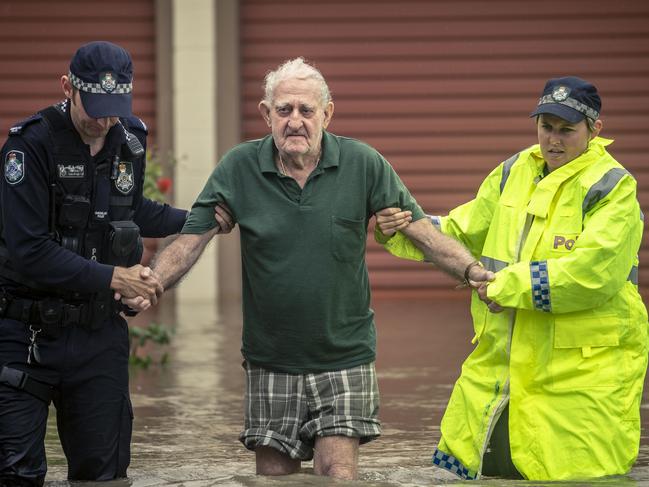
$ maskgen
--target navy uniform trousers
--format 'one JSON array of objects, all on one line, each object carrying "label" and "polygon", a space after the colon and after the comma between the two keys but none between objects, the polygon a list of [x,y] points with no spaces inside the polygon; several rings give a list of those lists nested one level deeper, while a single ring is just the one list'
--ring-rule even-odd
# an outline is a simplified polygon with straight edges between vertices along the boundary
[{"label": "navy uniform trousers", "polygon": [[[125,476],[130,459],[130,443],[133,417],[128,388],[128,331],[125,319],[115,316],[93,330],[79,326],[62,327],[58,337],[38,335],[36,341],[39,349],[40,363],[27,364],[28,347],[31,331],[24,323],[6,319],[0,320],[0,365],[22,370],[39,380],[54,386],[54,401],[59,437],[68,462],[68,480],[108,480]],[[0,383],[0,486],[43,485],[47,468],[44,444],[49,407],[45,402],[24,391]]]}]

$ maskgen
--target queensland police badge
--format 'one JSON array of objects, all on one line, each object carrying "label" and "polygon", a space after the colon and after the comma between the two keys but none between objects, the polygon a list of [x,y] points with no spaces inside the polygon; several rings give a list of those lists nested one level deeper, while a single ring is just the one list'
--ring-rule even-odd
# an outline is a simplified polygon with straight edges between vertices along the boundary
[{"label": "queensland police badge", "polygon": [[100,85],[103,91],[107,93],[112,93],[115,89],[117,85],[117,81],[115,75],[109,71],[102,74],[100,81]]},{"label": "queensland police badge", "polygon": [[130,193],[134,186],[134,182],[133,169],[132,163],[127,161],[123,161],[119,163],[118,170],[118,175],[115,181],[115,186],[118,191],[125,195]]},{"label": "queensland police badge", "polygon": [[563,101],[567,99],[570,93],[570,89],[568,87],[562,86],[558,86],[553,90],[552,94],[552,98],[555,102],[559,102]]},{"label": "queensland police badge", "polygon": [[23,152],[15,150],[10,150],[6,155],[4,167],[5,178],[8,183],[12,185],[16,184],[22,181],[24,178],[25,171],[24,164],[25,157]]}]

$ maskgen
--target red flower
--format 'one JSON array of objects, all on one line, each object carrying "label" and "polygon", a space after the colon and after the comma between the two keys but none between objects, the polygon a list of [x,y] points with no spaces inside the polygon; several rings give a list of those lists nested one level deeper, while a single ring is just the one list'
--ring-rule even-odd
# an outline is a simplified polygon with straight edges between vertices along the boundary
[{"label": "red flower", "polygon": [[167,177],[159,177],[156,183],[158,189],[162,194],[166,194],[170,189],[172,185],[172,181],[171,178]]}]

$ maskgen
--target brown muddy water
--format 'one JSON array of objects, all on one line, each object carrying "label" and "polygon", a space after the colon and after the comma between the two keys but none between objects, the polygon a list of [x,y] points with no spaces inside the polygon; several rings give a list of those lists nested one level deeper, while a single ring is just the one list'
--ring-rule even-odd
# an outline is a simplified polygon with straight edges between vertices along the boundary
[{"label": "brown muddy water", "polygon": [[[58,442],[52,408],[46,441],[49,467],[46,485],[50,487],[77,486],[125,487],[180,486],[190,487],[227,486],[401,486],[431,486],[451,484],[526,486],[545,485],[538,482],[507,481],[495,479],[461,483],[454,475],[431,467],[431,454],[439,438],[439,423],[453,384],[459,373],[462,361],[471,349],[471,328],[466,297],[454,297],[447,300],[379,300],[374,302],[378,334],[377,368],[381,393],[381,418],[385,432],[380,439],[361,447],[359,482],[341,482],[312,475],[310,462],[304,462],[302,474],[272,478],[254,476],[254,456],[236,440],[242,425],[243,374],[240,351],[241,316],[239,302],[228,303],[219,309],[213,304],[197,304],[174,308],[166,301],[151,315],[137,317],[138,324],[153,320],[175,328],[176,333],[169,348],[170,360],[166,366],[132,371],[131,387],[135,418],[129,479],[102,483],[67,483],[64,457]],[[546,484],[551,486],[620,485],[649,485],[649,396],[646,388],[643,403],[643,434],[638,462],[628,476],[595,481]]]}]

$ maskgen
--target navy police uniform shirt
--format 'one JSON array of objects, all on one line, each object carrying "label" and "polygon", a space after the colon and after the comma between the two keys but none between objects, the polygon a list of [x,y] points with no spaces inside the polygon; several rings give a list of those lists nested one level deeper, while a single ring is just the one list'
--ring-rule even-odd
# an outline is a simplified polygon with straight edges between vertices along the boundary
[{"label": "navy police uniform shirt", "polygon": [[[0,153],[4,171],[0,186],[0,207],[2,223],[2,235],[12,268],[26,278],[48,287],[57,287],[76,292],[93,293],[109,289],[114,267],[82,257],[63,247],[49,237],[50,193],[49,187],[48,146],[50,139],[49,130],[39,114],[10,129],[10,134]],[[142,174],[133,174],[135,183],[134,194],[136,201],[134,220],[144,237],[163,237],[180,231],[186,219],[186,211],[151,201],[142,196]],[[118,122],[107,134],[104,146],[94,157],[90,156],[89,148],[74,130],[76,141],[81,152],[89,163],[86,167],[93,170],[95,164],[108,158],[119,151],[118,146],[124,143],[126,134],[123,126]],[[138,118],[132,117],[129,121],[129,132],[137,136],[143,147],[146,147],[146,129]],[[72,125],[68,109],[66,122]],[[77,173],[76,177],[88,177]]]}]

